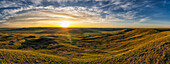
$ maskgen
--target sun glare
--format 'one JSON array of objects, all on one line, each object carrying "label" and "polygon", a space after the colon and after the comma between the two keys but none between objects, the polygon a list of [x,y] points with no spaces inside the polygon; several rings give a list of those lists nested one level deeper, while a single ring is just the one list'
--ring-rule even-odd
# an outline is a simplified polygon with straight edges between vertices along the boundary
[{"label": "sun glare", "polygon": [[59,22],[61,23],[60,26],[63,27],[69,27],[70,26],[70,22],[68,21],[61,21],[63,22]]}]

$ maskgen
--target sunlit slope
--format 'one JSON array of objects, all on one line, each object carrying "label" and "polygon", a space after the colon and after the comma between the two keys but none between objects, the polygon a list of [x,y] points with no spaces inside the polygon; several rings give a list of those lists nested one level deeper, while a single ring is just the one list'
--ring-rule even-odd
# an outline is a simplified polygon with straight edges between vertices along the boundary
[{"label": "sunlit slope", "polygon": [[[117,63],[120,64],[133,63],[131,64],[136,63],[134,64],[143,63],[151,64],[149,63],[158,64],[169,64],[170,58],[169,60],[170,56],[170,32],[165,32],[161,33],[155,34],[148,36],[147,37],[148,41],[147,42],[143,41],[141,42],[137,41],[133,41],[136,42],[140,43],[135,45],[131,46],[133,45],[130,46],[131,43],[126,45],[114,48],[113,49],[114,52],[118,50],[114,50],[117,49],[119,49],[123,51],[118,51],[120,53],[115,56],[111,58],[112,57],[108,57],[112,59],[109,59],[107,57],[104,59],[100,58],[102,59],[97,60],[97,62],[95,61],[89,63],[96,63],[101,62],[111,64]],[[152,39],[153,40],[150,40],[148,39]],[[126,47],[129,46],[131,47]],[[143,42],[145,43],[142,43]],[[143,44],[140,44],[141,43]]]},{"label": "sunlit slope", "polygon": [[[58,56],[57,56],[46,54],[39,53],[31,51],[16,50],[2,49],[0,51],[0,62],[3,63],[25,63],[23,64],[28,63],[65,63],[66,58]],[[67,62],[69,62],[68,59]]]},{"label": "sunlit slope", "polygon": [[[163,64],[169,64],[170,59],[170,30],[168,29],[126,29],[115,31],[116,30],[86,29],[70,29],[66,30],[54,29],[56,30],[46,29],[41,29],[41,31],[36,31],[36,29],[33,31],[28,33],[23,33],[22,36],[16,37],[18,38],[22,38],[21,41],[16,42],[14,45],[8,45],[4,44],[0,47],[3,48],[9,48],[7,49],[0,49],[0,53],[2,58],[0,58],[1,63],[53,63],[87,63],[91,64],[102,63],[114,64],[135,63],[135,64],[142,63],[151,63],[156,64],[154,63]],[[24,38],[28,36],[29,35],[33,35],[36,37],[34,38],[28,39]],[[47,34],[45,31],[50,31],[54,32],[52,34],[48,32]],[[21,33],[21,31],[20,30],[16,30],[16,31]],[[81,32],[77,30],[84,30],[85,32],[81,31]],[[44,38],[45,36],[45,41],[50,41],[48,42],[44,42]],[[43,39],[39,37],[43,36]],[[50,46],[52,42],[53,46]],[[67,31],[66,35],[64,33]],[[10,37],[13,38],[17,38],[15,37]],[[7,40],[11,40],[10,38]],[[7,32],[4,33],[8,34]],[[10,30],[9,33],[11,32]],[[39,32],[38,34],[36,33]],[[39,33],[42,32],[44,33]],[[71,42],[70,40],[71,37]],[[53,44],[56,43],[55,45]],[[20,50],[15,50],[18,49]]]}]

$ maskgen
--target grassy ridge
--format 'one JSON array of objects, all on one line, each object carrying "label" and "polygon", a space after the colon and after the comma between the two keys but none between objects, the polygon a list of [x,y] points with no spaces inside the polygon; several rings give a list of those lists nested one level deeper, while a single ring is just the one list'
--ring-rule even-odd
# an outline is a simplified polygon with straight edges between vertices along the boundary
[{"label": "grassy ridge", "polygon": [[170,59],[170,30],[168,29],[108,29],[87,29],[89,28],[83,29],[66,29],[44,28],[32,28],[34,29],[28,28],[24,28],[26,29],[6,29],[0,30],[0,62],[3,63],[48,63],[46,64],[53,63],[61,63],[65,64],[70,63],[85,63],[94,64],[98,63],[119,64],[133,63],[137,64],[140,63],[169,64]]}]

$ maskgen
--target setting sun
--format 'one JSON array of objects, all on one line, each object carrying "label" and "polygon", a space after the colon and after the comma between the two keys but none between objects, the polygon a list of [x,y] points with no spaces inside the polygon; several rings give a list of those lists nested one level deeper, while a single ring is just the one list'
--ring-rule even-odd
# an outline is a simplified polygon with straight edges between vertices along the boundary
[{"label": "setting sun", "polygon": [[68,21],[61,21],[63,22],[59,22],[61,23],[60,26],[63,27],[69,27],[70,26],[70,22]]}]

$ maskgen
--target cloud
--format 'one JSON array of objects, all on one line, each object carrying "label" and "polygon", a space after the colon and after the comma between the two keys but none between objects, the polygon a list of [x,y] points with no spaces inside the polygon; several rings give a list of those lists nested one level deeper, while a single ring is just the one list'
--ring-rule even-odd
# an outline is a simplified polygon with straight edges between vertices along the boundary
[{"label": "cloud", "polygon": [[[147,3],[149,2],[146,2],[143,4],[140,4],[144,2],[143,1],[140,3],[134,0],[125,1],[121,0],[19,0],[15,1],[11,0],[2,0],[4,1],[0,1],[0,8],[3,8],[1,9],[0,10],[0,21],[4,23],[5,22],[9,23],[10,22],[27,22],[46,21],[71,21],[88,22],[95,23],[100,22],[98,23],[113,22],[119,22],[119,21],[123,22],[127,20],[133,20],[137,18],[139,18],[139,16],[143,16],[143,14],[138,14],[140,9],[138,11],[138,8],[143,8],[144,4],[146,5],[148,5],[144,7],[148,7],[152,5]],[[145,18],[146,19],[141,19],[140,22],[142,22],[147,19]],[[9,7],[12,7],[10,10]]]},{"label": "cloud", "polygon": [[[102,14],[103,12],[104,11],[96,8],[91,8],[79,7],[75,6],[77,7],[55,7],[51,6],[41,7],[42,6],[38,7],[29,6],[28,8],[23,8],[12,10],[11,11],[13,12],[10,12],[10,10],[6,11],[6,9],[4,12],[12,15],[13,16],[9,16],[4,19],[7,23],[10,22],[27,22],[44,21],[74,21],[85,22],[94,23],[98,22],[96,23],[101,23],[102,21],[102,23],[110,21],[123,21],[123,19],[118,18],[112,15],[103,16],[102,18],[101,12]],[[27,10],[32,10],[32,11],[28,11],[23,13],[20,13],[18,12],[25,11]],[[33,10],[31,9],[39,9],[37,10]],[[17,14],[18,13],[20,14]]]},{"label": "cloud", "polygon": [[125,19],[135,19],[136,18],[136,14],[139,12],[133,11],[127,11],[129,12],[125,12],[117,14],[117,16],[118,16]]},{"label": "cloud", "polygon": [[149,17],[147,17],[140,19],[139,22],[143,22],[149,20]]},{"label": "cloud", "polygon": [[[117,13],[110,13],[109,11],[105,11],[101,9],[95,7],[91,8],[76,6],[74,7],[70,6],[66,7],[62,7],[46,6],[47,7],[39,6],[37,7],[31,6],[27,7],[23,7],[18,9],[6,10],[3,11],[4,15],[9,15],[10,13],[10,16],[5,16],[7,17],[3,19],[7,21],[5,22],[13,22],[30,21],[75,21],[86,22],[95,23],[97,22],[102,23],[100,22],[104,23],[111,22],[125,21],[127,19],[135,19],[136,17],[137,12],[136,11],[132,11]],[[104,15],[104,16],[101,14],[107,14],[109,15]],[[27,12],[22,12],[25,11]]]},{"label": "cloud", "polygon": [[126,3],[122,5],[119,6],[125,10],[131,8],[128,6],[131,6],[133,4],[129,2],[127,3]]},{"label": "cloud", "polygon": [[113,3],[116,5],[118,5],[122,3],[123,2],[121,2],[118,0],[117,0]]},{"label": "cloud", "polygon": [[17,7],[19,3],[17,5],[15,2],[7,1],[0,1],[1,6],[0,7],[0,8],[9,7]]},{"label": "cloud", "polygon": [[37,5],[42,4],[40,3],[44,0],[31,0],[31,2]]},{"label": "cloud", "polygon": [[[43,10],[31,11],[23,13],[22,13],[15,15],[4,18],[6,19],[3,19],[7,21],[5,22],[22,22],[27,21],[25,22],[32,21],[30,22],[35,21],[79,21],[94,22],[100,22],[99,18],[100,19],[102,19],[98,13],[97,10],[95,13],[94,11],[96,10],[91,10],[94,12],[91,12],[86,9],[87,8],[77,7],[64,7],[66,8],[62,7],[63,8],[58,7],[60,8],[55,8],[54,7],[55,11],[53,10],[49,11],[51,10]],[[42,7],[45,8],[51,9],[51,7]],[[24,10],[28,10],[28,8],[24,8],[26,9],[21,9]],[[16,10],[15,13],[17,13]]]}]

